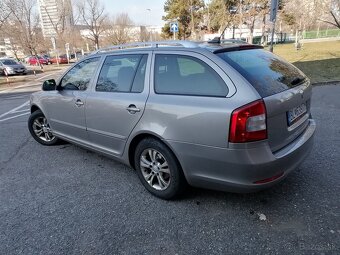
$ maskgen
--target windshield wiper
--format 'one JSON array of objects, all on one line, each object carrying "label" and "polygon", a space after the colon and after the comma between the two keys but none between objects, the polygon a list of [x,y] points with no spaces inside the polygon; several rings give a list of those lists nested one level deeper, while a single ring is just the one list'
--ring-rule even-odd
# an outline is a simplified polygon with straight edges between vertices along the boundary
[{"label": "windshield wiper", "polygon": [[296,77],[298,78],[294,78],[291,82],[290,84],[292,85],[296,85],[306,80],[304,79],[306,78]]}]

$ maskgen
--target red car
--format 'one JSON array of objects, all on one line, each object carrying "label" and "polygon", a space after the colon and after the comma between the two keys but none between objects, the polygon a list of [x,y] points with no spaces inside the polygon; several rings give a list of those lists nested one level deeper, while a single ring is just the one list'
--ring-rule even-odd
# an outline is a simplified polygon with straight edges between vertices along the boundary
[{"label": "red car", "polygon": [[[66,56],[59,56],[58,60],[59,64],[68,64],[68,60]],[[57,63],[57,57],[52,57],[50,60],[51,63]]]},{"label": "red car", "polygon": [[31,65],[38,65],[38,63],[39,63],[43,65],[48,65],[48,60],[44,58],[39,56],[40,57],[30,57],[28,60],[28,64]]}]

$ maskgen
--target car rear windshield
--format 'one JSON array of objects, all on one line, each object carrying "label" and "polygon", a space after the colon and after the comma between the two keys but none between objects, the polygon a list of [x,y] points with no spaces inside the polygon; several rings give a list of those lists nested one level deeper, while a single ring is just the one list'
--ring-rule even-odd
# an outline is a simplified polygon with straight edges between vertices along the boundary
[{"label": "car rear windshield", "polygon": [[271,53],[265,50],[259,49],[251,49],[249,50],[241,50],[218,53],[216,54],[238,71],[242,76],[246,78],[251,85],[257,90],[261,97],[266,97],[281,92],[299,85],[307,78],[301,71],[291,64]]}]

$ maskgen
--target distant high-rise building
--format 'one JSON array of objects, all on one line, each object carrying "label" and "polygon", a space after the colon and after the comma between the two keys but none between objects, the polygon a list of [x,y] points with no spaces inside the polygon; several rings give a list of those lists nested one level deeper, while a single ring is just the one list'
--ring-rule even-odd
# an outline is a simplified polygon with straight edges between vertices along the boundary
[{"label": "distant high-rise building", "polygon": [[61,31],[65,28],[68,28],[74,25],[74,21],[73,16],[71,0],[38,0],[38,4],[41,24],[42,30],[44,37],[53,37],[57,35],[57,31]]}]

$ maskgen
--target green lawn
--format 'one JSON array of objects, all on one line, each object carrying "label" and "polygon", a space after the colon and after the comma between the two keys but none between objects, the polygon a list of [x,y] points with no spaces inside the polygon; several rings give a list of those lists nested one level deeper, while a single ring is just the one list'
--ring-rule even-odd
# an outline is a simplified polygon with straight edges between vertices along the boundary
[{"label": "green lawn", "polygon": [[320,38],[327,37],[333,37],[340,36],[340,29],[329,29],[327,30],[320,30],[319,32],[315,31],[307,31],[303,33],[303,38],[308,39]]},{"label": "green lawn", "polygon": [[339,41],[325,42],[309,43],[305,43],[302,48],[302,49],[298,51],[294,49],[294,44],[279,44],[274,46],[274,53],[282,57],[297,66],[301,70],[310,78],[312,83],[326,82],[335,81],[340,81],[340,39]]}]

